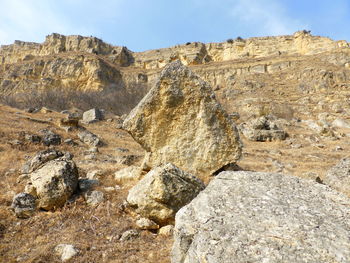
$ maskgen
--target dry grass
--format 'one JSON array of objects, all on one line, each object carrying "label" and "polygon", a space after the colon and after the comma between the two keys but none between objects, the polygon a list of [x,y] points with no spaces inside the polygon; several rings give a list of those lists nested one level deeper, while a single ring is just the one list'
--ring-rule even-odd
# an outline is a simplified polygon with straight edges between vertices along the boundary
[{"label": "dry grass", "polygon": [[[30,114],[5,106],[0,106],[0,190],[0,262],[24,262],[28,263],[51,262],[60,262],[59,257],[54,254],[54,248],[57,244],[64,243],[74,244],[79,250],[79,255],[71,262],[151,262],[168,263],[172,241],[171,237],[163,237],[147,231],[143,231],[139,238],[130,241],[120,242],[119,237],[123,232],[129,229],[135,229],[134,220],[130,214],[122,209],[122,204],[126,197],[129,186],[124,186],[119,190],[108,192],[104,191],[105,187],[116,186],[114,179],[114,172],[123,166],[99,160],[95,162],[85,163],[83,153],[89,148],[81,144],[75,147],[64,145],[56,147],[61,150],[72,152],[83,176],[90,170],[98,169],[102,171],[101,184],[96,188],[103,191],[106,197],[104,203],[97,207],[87,206],[82,196],[78,195],[62,208],[54,212],[47,212],[39,211],[30,219],[17,219],[9,209],[13,196],[17,193],[23,191],[24,183],[17,183],[21,167],[27,159],[38,151],[47,148],[41,145],[24,143],[18,146],[13,146],[8,142],[22,139],[19,135],[21,131],[38,134],[39,129],[49,128],[59,134],[64,138],[77,138],[76,131],[68,133],[61,131],[54,123],[63,116],[58,113],[42,113]],[[104,121],[87,126],[89,130],[99,135],[107,144],[100,148],[99,156],[115,155],[122,155],[114,150],[118,147],[129,149],[128,154],[143,154],[142,149],[123,131],[115,129],[112,123]],[[25,118],[29,116],[44,120],[52,118],[51,124],[35,123]]]},{"label": "dry grass", "polygon": [[142,99],[147,89],[146,85],[134,83],[135,84],[130,84],[130,88],[135,92],[131,92],[122,87],[108,87],[100,91],[89,91],[83,92],[74,89],[68,90],[56,89],[42,90],[44,91],[33,90],[21,93],[17,93],[9,95],[2,95],[0,99],[0,103],[13,107],[21,109],[32,108],[38,108],[47,107],[59,111],[66,110],[74,107],[84,111],[92,108],[96,108],[101,106],[102,104],[104,109],[115,114],[121,115],[129,112]]}]

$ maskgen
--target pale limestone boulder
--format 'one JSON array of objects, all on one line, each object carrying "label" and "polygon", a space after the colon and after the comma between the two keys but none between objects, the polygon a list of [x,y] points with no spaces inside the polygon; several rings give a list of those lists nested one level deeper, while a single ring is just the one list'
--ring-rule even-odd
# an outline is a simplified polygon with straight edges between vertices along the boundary
[{"label": "pale limestone boulder", "polygon": [[31,188],[31,194],[35,194],[38,199],[38,207],[46,210],[56,209],[55,208],[63,206],[64,204],[70,197],[76,189],[78,184],[78,170],[74,162],[70,159],[63,157],[58,158],[48,162],[43,166],[30,174]]},{"label": "pale limestone boulder", "polygon": [[334,189],[347,195],[350,197],[350,158],[345,158],[340,161],[340,162],[330,169],[322,179],[322,182],[327,185]]},{"label": "pale limestone boulder", "polygon": [[350,261],[350,247],[349,243],[350,223],[350,199],[326,186],[313,181],[280,174],[249,172],[222,172],[188,205],[182,208],[176,215],[174,235],[174,244],[172,252],[172,263],[256,263],[267,262],[271,263],[332,262],[345,263]]},{"label": "pale limestone boulder", "polygon": [[145,175],[134,187],[129,190],[127,200],[131,207],[135,208],[137,213],[143,217],[148,218],[160,225],[163,225],[173,223],[176,212],[182,207],[187,204],[201,191],[205,188],[204,183],[194,176],[181,170],[172,164],[171,163],[155,168]]},{"label": "pale limestone boulder", "polygon": [[132,136],[147,152],[144,164],[147,169],[167,163],[172,163],[184,170],[199,176],[209,175],[230,163],[234,163],[240,158],[242,145],[235,124],[217,101],[209,84],[202,80],[188,68],[182,65],[179,60],[166,66],[156,84],[135,108],[131,112],[124,121],[123,126]]}]

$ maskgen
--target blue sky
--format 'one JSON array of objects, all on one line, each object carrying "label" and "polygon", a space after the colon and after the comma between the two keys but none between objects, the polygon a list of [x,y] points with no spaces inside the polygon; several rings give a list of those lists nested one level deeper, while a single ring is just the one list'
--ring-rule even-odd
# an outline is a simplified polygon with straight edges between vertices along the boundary
[{"label": "blue sky", "polygon": [[300,29],[309,29],[315,35],[329,36],[333,39],[350,41],[350,0],[201,0],[101,0],[0,0],[0,45],[12,43],[16,40],[43,42],[46,35],[53,33],[91,35],[98,37],[111,44],[125,46],[134,51],[140,51],[170,46],[194,41],[207,42],[219,42],[239,36],[244,38],[256,36],[291,34]]}]

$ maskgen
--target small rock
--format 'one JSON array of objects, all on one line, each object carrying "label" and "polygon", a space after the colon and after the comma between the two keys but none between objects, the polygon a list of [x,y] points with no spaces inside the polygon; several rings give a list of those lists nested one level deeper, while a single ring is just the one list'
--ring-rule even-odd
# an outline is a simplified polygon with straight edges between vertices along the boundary
[{"label": "small rock", "polygon": [[40,143],[42,139],[39,135],[31,134],[25,134],[25,140],[32,143]]},{"label": "small rock", "polygon": [[335,149],[335,151],[343,151],[344,149],[340,146],[336,146]]},{"label": "small rock", "polygon": [[90,146],[98,146],[102,144],[101,140],[98,137],[98,136],[88,131],[83,131],[78,133],[78,138],[84,143]]},{"label": "small rock", "polygon": [[153,221],[147,218],[141,218],[136,221],[136,224],[139,229],[146,230],[154,230],[159,229],[159,225],[157,224]]},{"label": "small rock", "polygon": [[84,192],[90,190],[96,186],[100,185],[99,184],[99,180],[93,179],[87,179],[83,178],[85,179],[79,179],[78,183],[79,187],[80,190]]},{"label": "small rock", "polygon": [[167,236],[171,236],[173,235],[174,227],[173,225],[169,225],[165,226],[159,229],[158,234],[160,235]]},{"label": "small rock", "polygon": [[95,206],[96,206],[103,202],[104,200],[104,194],[103,192],[94,190],[95,191],[89,191],[84,194],[84,197],[88,205]]},{"label": "small rock", "polygon": [[62,262],[65,262],[69,260],[78,254],[78,250],[72,245],[70,244],[60,244],[56,246],[54,250],[55,250],[55,253],[61,257]]},{"label": "small rock", "polygon": [[45,146],[56,145],[60,145],[61,143],[61,136],[51,131],[48,131],[44,130],[43,132],[42,130],[43,136],[42,141]]},{"label": "small rock", "polygon": [[83,113],[83,122],[87,124],[95,122],[102,120],[103,120],[103,113],[99,109],[93,108]]},{"label": "small rock", "polygon": [[138,231],[134,229],[130,229],[130,230],[125,231],[122,235],[120,239],[120,241],[128,241],[138,238],[140,234],[139,233]]},{"label": "small rock", "polygon": [[26,193],[21,193],[16,195],[13,199],[11,207],[12,209],[15,213],[18,218],[28,218],[33,215],[36,209],[36,198],[30,194]]}]

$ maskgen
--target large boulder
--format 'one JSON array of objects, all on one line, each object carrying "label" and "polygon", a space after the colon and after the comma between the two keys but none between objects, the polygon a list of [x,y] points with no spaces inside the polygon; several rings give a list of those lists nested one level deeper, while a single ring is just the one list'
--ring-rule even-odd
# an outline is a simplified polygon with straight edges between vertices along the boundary
[{"label": "large boulder", "polygon": [[205,187],[203,182],[194,176],[181,170],[172,164],[171,163],[155,168],[145,175],[134,187],[130,189],[127,200],[130,205],[135,208],[137,213],[156,222],[157,224],[162,225],[173,223],[176,212],[182,207],[190,202]]},{"label": "large boulder", "polygon": [[75,164],[72,160],[67,158],[63,156],[53,160],[46,162],[44,166],[40,167],[30,174],[31,194],[35,195],[38,199],[38,207],[46,210],[56,209],[55,208],[63,206],[64,204],[70,197],[76,189],[78,184],[78,170]]},{"label": "large boulder", "polygon": [[230,163],[234,163],[241,157],[241,142],[235,125],[232,120],[217,101],[209,84],[202,80],[188,68],[182,65],[179,60],[166,66],[156,84],[135,108],[131,112],[125,120],[123,126],[132,136],[147,152],[144,164],[146,168],[150,168],[167,163],[172,163],[186,171],[200,176],[211,174]]},{"label": "large boulder", "polygon": [[327,185],[334,189],[347,195],[350,197],[350,158],[345,158],[340,161],[340,162],[330,169],[322,179],[322,182]]},{"label": "large boulder", "polygon": [[349,237],[350,229],[350,199],[326,186],[312,181],[279,174],[250,172],[223,172],[210,182],[206,189],[199,194],[190,204],[184,207],[176,214],[174,240],[172,255],[172,263],[197,263],[201,262],[212,263],[257,263],[263,262],[276,263],[283,262],[287,263],[306,262],[350,262],[350,241]]}]

